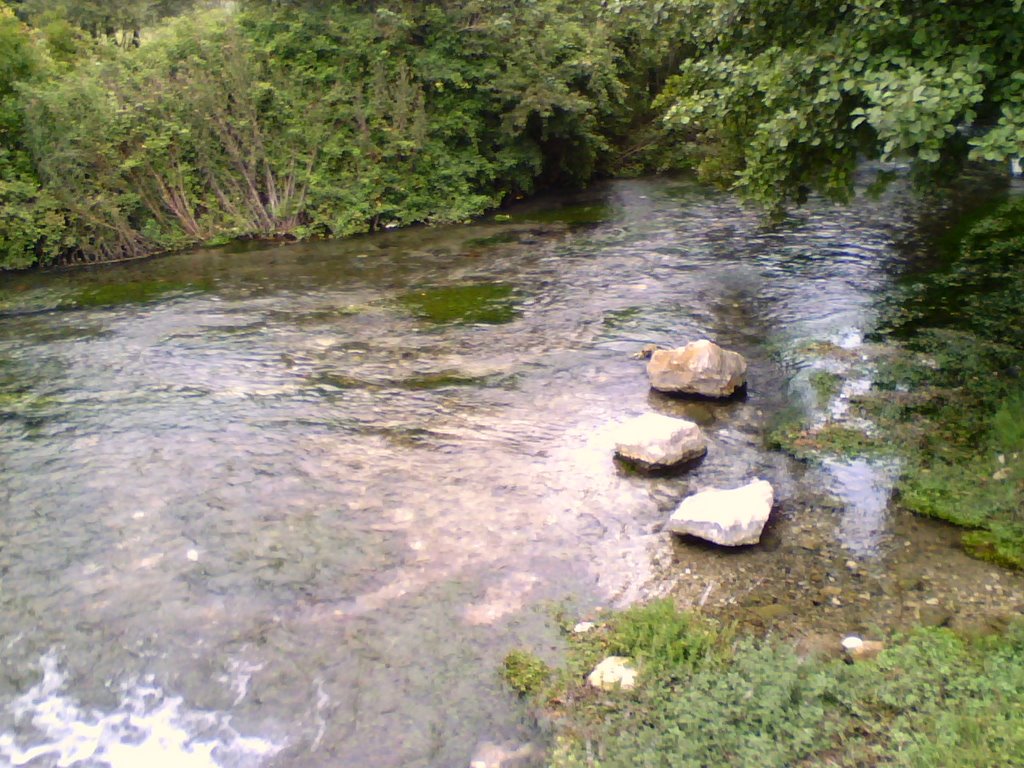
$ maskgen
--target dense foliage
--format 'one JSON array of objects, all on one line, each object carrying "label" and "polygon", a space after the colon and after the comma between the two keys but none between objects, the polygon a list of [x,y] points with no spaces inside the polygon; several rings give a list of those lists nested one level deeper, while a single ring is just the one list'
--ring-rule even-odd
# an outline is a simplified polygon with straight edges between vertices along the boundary
[{"label": "dense foliage", "polygon": [[1024,9],[1020,0],[743,0],[691,0],[690,54],[662,97],[670,123],[698,128],[705,152],[701,167],[706,176],[734,184],[749,196],[773,207],[817,189],[842,197],[850,190],[855,166],[861,158],[912,159],[920,176],[928,178],[949,174],[968,158],[1004,161],[1024,152]]},{"label": "dense foliage", "polygon": [[772,208],[818,189],[842,198],[851,188],[854,169],[863,158],[910,159],[923,179],[952,174],[969,159],[1005,162],[1024,148],[1024,11],[1021,0],[828,0],[586,0],[359,2],[156,0],[0,0],[0,269],[65,260],[113,260],[228,237],[340,235],[415,222],[457,221],[544,186],[583,184],[596,175],[658,169],[686,163]]},{"label": "dense foliage", "polygon": [[[579,184],[642,157],[656,158],[665,135],[650,106],[674,59],[671,35],[681,18],[666,13],[657,33],[645,25],[645,4],[570,3],[552,0],[524,3],[246,3],[240,8],[198,9],[147,31],[138,49],[86,22],[90,5],[37,2],[34,29],[3,10],[4,61],[0,76],[4,213],[0,268],[71,258],[87,261],[116,260],[194,243],[244,236],[336,236],[416,222],[459,221],[542,186]],[[125,2],[125,14],[112,29],[160,15],[154,3]]]}]

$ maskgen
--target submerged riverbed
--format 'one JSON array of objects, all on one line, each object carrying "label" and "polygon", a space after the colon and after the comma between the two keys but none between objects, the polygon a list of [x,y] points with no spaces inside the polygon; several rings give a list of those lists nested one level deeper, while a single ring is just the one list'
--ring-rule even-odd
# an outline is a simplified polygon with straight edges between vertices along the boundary
[{"label": "submerged riverbed", "polygon": [[[888,468],[857,461],[810,467],[763,448],[763,432],[776,414],[811,395],[804,348],[814,341],[857,352],[878,298],[922,251],[921,220],[935,215],[900,188],[847,207],[811,205],[775,231],[763,230],[755,213],[683,179],[611,182],[581,197],[553,198],[511,210],[509,220],[294,246],[245,245],[84,272],[7,279],[0,322],[0,754],[17,766],[464,766],[480,741],[528,741],[535,735],[495,672],[506,651],[520,645],[557,655],[556,605],[577,616],[670,589],[718,614],[791,624],[794,632],[891,627],[953,602],[968,617],[1021,604],[1021,580],[963,557],[947,528],[888,513]],[[755,475],[774,483],[779,506],[761,547],[732,552],[668,538],[658,530],[674,504],[699,486],[741,484]],[[645,343],[678,344],[703,336],[743,353],[751,364],[747,398],[722,404],[674,400],[650,393],[642,365],[629,356]],[[653,409],[702,423],[711,442],[707,458],[688,474],[653,479],[623,471],[611,459],[610,431],[618,421]]]}]

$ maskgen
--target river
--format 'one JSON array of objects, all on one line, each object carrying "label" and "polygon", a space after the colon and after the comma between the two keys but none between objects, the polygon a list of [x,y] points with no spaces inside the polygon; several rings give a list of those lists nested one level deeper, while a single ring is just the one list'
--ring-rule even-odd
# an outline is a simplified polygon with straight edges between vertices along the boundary
[{"label": "river", "polygon": [[[901,186],[842,208],[814,202],[771,231],[734,199],[680,178],[603,183],[584,195],[549,198],[511,209],[507,217],[463,226],[412,229],[341,241],[286,245],[242,244],[103,268],[3,278],[13,306],[0,320],[0,755],[16,766],[463,767],[480,741],[528,741],[536,734],[496,674],[504,653],[521,645],[558,659],[558,612],[572,618],[657,593],[668,569],[695,577],[694,592],[736,602],[723,577],[821,556],[811,548],[784,550],[789,533],[813,530],[834,558],[881,563],[904,546],[876,468],[856,463],[814,470],[760,447],[764,424],[799,392],[801,345],[812,339],[855,348],[874,319],[875,301],[919,253],[922,206]],[[670,539],[658,530],[669,509],[696,486],[741,484],[755,475],[773,481],[780,506],[765,546],[733,554]],[[743,353],[751,364],[747,398],[717,406],[652,396],[636,352],[644,343],[679,344],[702,336]],[[610,435],[617,421],[652,410],[686,415],[704,425],[711,443],[706,460],[685,476],[650,478],[626,472],[611,460]],[[844,504],[817,514],[804,501],[826,485]],[[922,537],[943,552],[951,537],[930,527]]]}]

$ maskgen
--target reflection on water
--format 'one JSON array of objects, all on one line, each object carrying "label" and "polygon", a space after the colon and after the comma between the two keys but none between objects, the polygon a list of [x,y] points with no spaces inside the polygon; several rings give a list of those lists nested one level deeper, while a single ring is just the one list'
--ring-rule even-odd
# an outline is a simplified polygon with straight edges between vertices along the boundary
[{"label": "reflection on water", "polygon": [[849,461],[824,461],[825,469],[833,479],[833,490],[846,506],[836,535],[840,543],[852,553],[859,556],[870,556],[879,552],[889,527],[886,514],[889,500],[897,472],[896,467],[860,459]]},{"label": "reflection on water", "polygon": [[[604,185],[578,207],[512,210],[511,221],[293,246],[250,246],[186,254],[92,272],[19,278],[0,324],[0,502],[2,527],[0,614],[0,733],[7,758],[39,765],[83,764],[115,765],[123,751],[164,745],[181,765],[358,766],[465,766],[476,742],[522,741],[533,734],[494,672],[504,651],[521,644],[557,652],[550,605],[567,598],[584,607],[641,597],[668,542],[656,532],[666,508],[699,485],[735,486],[755,474],[773,480],[783,505],[797,487],[790,462],[762,452],[758,436],[766,416],[782,405],[788,373],[777,352],[805,338],[825,338],[865,327],[872,296],[885,287],[902,258],[891,245],[912,227],[912,205],[901,191],[847,208],[810,208],[780,230],[768,231],[735,201],[680,181],[644,180]],[[629,358],[643,343],[679,343],[711,336],[750,360],[748,398],[727,404],[689,403],[649,394],[642,364]],[[621,472],[612,461],[609,425],[652,409],[694,417],[709,430],[709,456],[691,475],[653,480]],[[134,286],[121,304],[112,285]],[[75,293],[103,301],[68,301]]]}]

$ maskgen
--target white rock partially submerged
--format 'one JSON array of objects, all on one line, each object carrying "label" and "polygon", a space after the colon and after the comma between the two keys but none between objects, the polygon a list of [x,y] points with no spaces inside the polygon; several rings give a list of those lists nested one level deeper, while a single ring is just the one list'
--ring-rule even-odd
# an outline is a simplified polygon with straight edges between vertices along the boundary
[{"label": "white rock partially submerged", "polygon": [[615,453],[621,458],[649,468],[659,468],[668,467],[701,457],[707,452],[707,442],[699,426],[692,422],[655,413],[647,413],[621,425],[616,435]]},{"label": "white rock partially submerged", "polygon": [[769,517],[774,500],[773,488],[767,481],[756,479],[750,483],[739,488],[727,490],[709,489],[685,498],[666,524],[666,530],[675,533],[692,535],[725,546],[739,546],[759,543],[761,533]]},{"label": "white rock partially submerged", "polygon": [[590,674],[587,679],[588,684],[592,687],[604,690],[614,690],[618,689],[627,690],[635,688],[638,673],[630,658],[617,656],[610,656],[601,661]]},{"label": "white rock partially submerged", "polygon": [[725,350],[709,340],[699,340],[677,349],[657,349],[651,354],[647,367],[647,371],[651,385],[655,389],[663,392],[696,395],[715,398],[723,398],[731,396],[746,383],[747,362],[738,352]]}]

